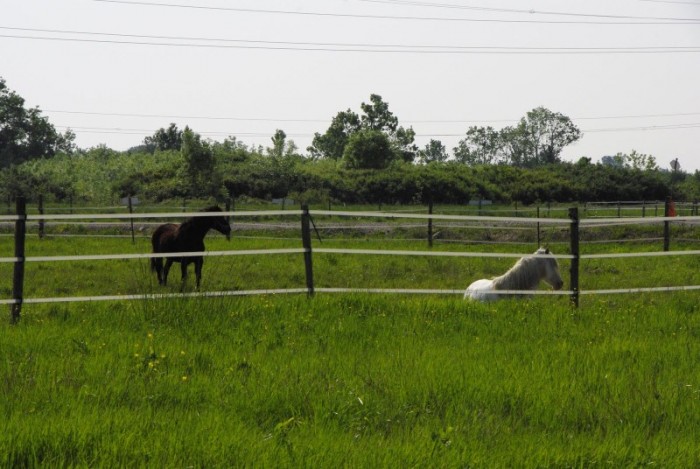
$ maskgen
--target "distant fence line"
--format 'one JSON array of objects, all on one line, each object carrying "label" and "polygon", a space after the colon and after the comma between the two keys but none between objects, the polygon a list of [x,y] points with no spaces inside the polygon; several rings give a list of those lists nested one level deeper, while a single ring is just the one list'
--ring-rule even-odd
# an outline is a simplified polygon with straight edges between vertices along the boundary
[{"label": "distant fence line", "polygon": [[[41,213],[57,211],[68,211],[72,214],[82,211],[102,211],[106,210],[125,211],[134,211],[138,208],[142,210],[175,210],[181,214],[199,201],[195,200],[183,199],[181,204],[156,205],[152,202],[140,203],[136,197],[124,197],[119,205],[76,205],[70,199],[67,206],[50,206],[45,204],[44,197],[40,194],[37,198],[37,211]],[[532,204],[524,204],[515,200],[510,207],[503,204],[494,204],[489,200],[472,200],[458,208],[449,204],[435,204],[440,207],[448,206],[450,211],[457,211],[461,213],[530,213],[537,217],[543,212],[549,214],[553,212],[567,212],[568,207],[552,206],[552,202],[539,202]],[[616,200],[611,201],[579,202],[584,216],[595,216],[596,211],[617,212],[617,217],[624,217],[623,212],[638,211],[643,217],[647,216],[647,212],[653,212],[653,216],[658,216],[663,211],[666,200]],[[348,204],[352,205],[373,205],[378,207],[380,212],[411,212],[428,210],[429,203],[421,205],[399,205],[379,202],[374,204]],[[677,210],[686,212],[691,216],[699,216],[700,204],[697,200],[690,202],[675,202]],[[344,210],[347,204],[343,203],[336,203],[330,201],[314,204],[317,206],[322,205],[330,210]],[[273,205],[278,205],[283,211],[288,207],[299,206],[292,200],[284,198],[273,201]],[[229,211],[235,204],[235,200],[230,198],[222,202]],[[8,198],[7,211],[11,212],[11,202]],[[239,208],[247,204],[239,202]]]},{"label": "distant fence line", "polygon": [[[313,279],[313,254],[388,255],[413,256],[519,258],[529,254],[464,252],[312,248],[311,243],[312,216],[333,216],[424,219],[428,221],[428,230],[432,227],[432,220],[470,221],[485,221],[485,217],[441,214],[418,214],[412,213],[310,210],[305,205],[299,210],[252,211],[248,212],[234,211],[220,212],[216,214],[229,217],[292,216],[301,218],[301,248],[194,252],[161,254],[118,254],[63,256],[25,256],[26,221],[93,219],[132,219],[198,217],[211,215],[204,212],[180,213],[76,214],[27,214],[24,198],[17,198],[17,215],[0,216],[0,221],[15,221],[15,256],[0,258],[0,263],[14,263],[12,298],[0,300],[0,304],[11,305],[11,321],[19,321],[22,304],[50,303],[80,301],[95,301],[197,297],[235,296],[258,294],[307,293],[310,297],[316,292],[357,292],[380,293],[445,294],[463,294],[463,290],[336,288],[316,288]],[[95,260],[138,259],[162,257],[258,255],[303,254],[306,276],[306,288],[169,294],[117,295],[77,297],[41,298],[23,298],[25,262],[53,262]],[[578,306],[580,294],[599,294],[698,290],[700,286],[683,286],[579,291],[579,260],[584,259],[618,258],[662,256],[700,255],[700,250],[690,251],[669,251],[670,235],[670,223],[679,221],[698,222],[700,217],[694,216],[673,217],[669,216],[649,218],[643,217],[626,219],[625,223],[664,223],[664,250],[660,252],[650,252],[611,254],[593,254],[581,255],[579,251],[579,232],[581,225],[592,226],[610,223],[610,219],[588,219],[580,220],[578,207],[568,208],[568,218],[486,217],[488,221],[527,223],[567,226],[570,232],[569,254],[557,254],[554,258],[570,260],[570,289],[565,291],[499,291],[498,294],[569,295],[573,306]],[[669,213],[668,201],[665,207],[665,216]]]}]

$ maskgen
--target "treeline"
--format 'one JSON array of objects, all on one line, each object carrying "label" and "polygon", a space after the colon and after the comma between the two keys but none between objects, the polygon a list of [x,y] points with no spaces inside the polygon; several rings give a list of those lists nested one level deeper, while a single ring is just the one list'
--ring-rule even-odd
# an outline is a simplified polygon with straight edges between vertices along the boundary
[{"label": "treeline", "polygon": [[31,200],[41,195],[50,200],[108,203],[130,194],[155,202],[187,198],[223,200],[244,197],[260,199],[287,198],[310,203],[442,203],[461,204],[480,198],[506,203],[573,202],[662,199],[671,194],[676,200],[696,200],[700,198],[700,172],[690,175],[681,171],[677,159],[672,171],[660,170],[653,156],[635,152],[604,157],[598,164],[583,156],[576,164],[560,160],[563,148],[581,138],[582,133],[568,117],[541,107],[531,110],[516,125],[502,128],[470,127],[450,156],[441,141],[431,140],[423,149],[416,146],[414,129],[403,127],[380,96],[373,93],[357,114],[350,109],[337,113],[325,133],[317,133],[304,154],[279,128],[271,138],[271,147],[249,147],[232,136],[220,142],[206,140],[187,126],[181,130],[174,124],[160,129],[126,152],[117,152],[105,146],[79,150],[73,143],[75,135],[69,130],[61,135],[37,109],[25,109],[24,100],[0,80],[0,196],[9,201],[20,194]]},{"label": "treeline", "polygon": [[307,203],[367,203],[378,204],[441,203],[464,204],[471,200],[486,199],[504,203],[579,202],[622,200],[661,200],[670,194],[677,200],[698,200],[700,196],[700,172],[691,174],[594,163],[584,157],[576,163],[564,162],[530,168],[515,167],[507,165],[467,165],[453,161],[414,164],[396,160],[384,169],[350,169],[341,161],[329,159],[314,160],[295,154],[247,147],[234,139],[207,144],[190,135],[190,141],[179,150],[166,150],[119,152],[103,147],[29,161],[0,170],[0,191],[7,200],[20,194],[32,200],[42,193],[47,200],[110,203],[129,194],[155,202],[186,198],[210,198],[222,201],[231,198],[248,197],[267,200],[284,197]]}]

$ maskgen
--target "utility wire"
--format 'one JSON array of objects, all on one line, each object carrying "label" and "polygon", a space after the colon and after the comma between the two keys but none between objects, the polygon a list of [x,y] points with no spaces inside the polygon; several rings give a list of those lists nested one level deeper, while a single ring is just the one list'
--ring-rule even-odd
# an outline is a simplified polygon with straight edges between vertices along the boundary
[{"label": "utility wire", "polygon": [[[331,119],[299,119],[283,118],[261,117],[263,118],[251,117],[215,116],[191,116],[159,114],[116,113],[48,109],[41,112],[54,113],[86,115],[121,117],[176,119],[209,120],[225,120],[259,122],[327,122]],[[572,117],[571,120],[602,120],[625,119],[654,118],[696,116],[700,115],[700,112],[691,112],[687,113],[672,113],[650,114],[603,116]],[[405,119],[407,123],[434,124],[463,123],[496,122],[518,122],[519,118],[513,119],[469,119],[447,120],[417,120]]]},{"label": "utility wire", "polygon": [[181,47],[227,49],[273,50],[280,51],[379,53],[406,54],[447,54],[454,55],[465,54],[488,55],[556,55],[613,54],[651,54],[700,53],[700,46],[604,47],[522,47],[478,46],[470,47],[444,46],[393,46],[369,45],[362,47],[351,45],[326,46],[320,43],[307,46],[294,45],[294,43],[281,43],[277,46],[269,45],[233,44],[215,44],[180,42],[153,42],[133,40],[117,40],[47,36],[31,36],[15,34],[0,34],[0,38],[22,39],[48,41],[90,43],[169,47]]},{"label": "utility wire", "polygon": [[437,8],[457,9],[486,12],[511,13],[516,14],[539,15],[564,16],[578,17],[597,18],[641,20],[651,20],[674,21],[683,22],[700,20],[700,18],[681,18],[655,17],[620,15],[598,14],[574,13],[569,12],[543,11],[531,9],[513,9],[473,6],[438,3],[433,3],[410,0],[354,0],[359,2],[398,5],[405,6],[413,6]]},{"label": "utility wire", "polygon": [[[160,3],[141,1],[107,0],[91,0],[95,2],[121,4],[139,6],[148,6],[216,11],[228,11],[244,13],[269,14],[279,14],[312,17],[322,17],[389,20],[432,21],[459,22],[526,23],[583,24],[700,24],[700,18],[667,18],[601,15],[592,15],[549,12],[534,12],[529,10],[513,11],[520,13],[537,13],[551,15],[594,18],[607,18],[616,21],[582,21],[566,20],[568,21],[488,19],[412,16],[386,15],[376,15],[341,13],[305,12],[285,10],[257,9],[226,7],[220,7],[186,4]],[[629,21],[618,21],[624,19]]]},{"label": "utility wire", "polygon": [[[442,51],[478,51],[487,50],[502,51],[506,50],[527,51],[596,51],[607,52],[611,51],[650,52],[659,52],[682,51],[695,52],[700,51],[700,46],[646,46],[624,47],[536,47],[514,46],[464,46],[442,45],[401,44],[341,43],[313,42],[274,41],[217,38],[153,35],[144,35],[87,31],[27,28],[0,26],[0,30],[20,31],[24,32],[107,37],[132,38],[147,40],[164,40],[217,42],[241,44],[255,44],[285,46],[296,46],[324,48],[328,47],[339,48],[347,48],[414,49],[410,51],[422,51],[422,49]],[[177,42],[172,45],[190,45]],[[165,45],[165,43],[147,43],[157,45]],[[32,38],[46,38],[42,36],[32,36]],[[123,41],[115,41],[119,44]]]},{"label": "utility wire", "polygon": [[[700,128],[700,122],[694,123],[666,125],[656,125],[633,127],[603,128],[601,129],[582,129],[582,132],[588,133],[638,131],[673,130],[689,129]],[[133,134],[143,134],[150,135],[154,130],[146,129],[113,128],[101,127],[73,127],[56,125],[57,128],[88,133],[97,133],[120,134],[130,135]],[[271,133],[265,132],[210,131],[202,131],[196,133],[206,136],[236,136],[259,137],[269,137]],[[463,137],[465,133],[416,133],[416,137]],[[286,137],[297,138],[304,138],[313,137],[315,134],[305,133],[289,133]]]},{"label": "utility wire", "polygon": [[700,3],[689,1],[667,0],[638,0],[638,1],[654,3],[676,4],[685,4],[697,6],[700,6]]}]

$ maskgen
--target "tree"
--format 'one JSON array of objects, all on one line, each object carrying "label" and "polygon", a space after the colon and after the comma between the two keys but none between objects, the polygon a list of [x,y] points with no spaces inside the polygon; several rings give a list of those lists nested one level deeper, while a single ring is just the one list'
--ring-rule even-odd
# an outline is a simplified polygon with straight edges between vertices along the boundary
[{"label": "tree", "polygon": [[183,132],[178,129],[176,123],[171,123],[167,129],[161,128],[156,131],[153,136],[146,137],[143,142],[149,152],[172,150],[180,151],[183,141]]},{"label": "tree", "polygon": [[625,166],[625,161],[623,153],[618,153],[614,156],[606,155],[601,158],[602,165],[617,168],[621,168]]},{"label": "tree", "polygon": [[274,147],[266,149],[269,156],[276,158],[290,157],[296,154],[298,148],[293,140],[287,140],[287,136],[284,131],[277,129],[274,135],[271,139]]},{"label": "tree", "polygon": [[386,134],[378,130],[367,129],[363,129],[352,134],[345,148],[343,158],[347,167],[355,169],[381,169],[386,168],[395,157],[391,144]]},{"label": "tree", "polygon": [[24,161],[36,158],[52,157],[59,152],[71,153],[74,149],[73,143],[75,136],[69,128],[64,134],[57,132],[53,125],[49,123],[48,118],[42,116],[38,107],[29,109],[24,108],[25,102],[23,98],[8,88],[4,79],[0,78],[0,167],[6,167],[12,164],[18,164]]},{"label": "tree", "polygon": [[449,157],[445,147],[441,141],[432,139],[426,144],[424,148],[418,152],[420,162],[425,163],[438,162],[442,162],[446,161]]},{"label": "tree", "polygon": [[398,127],[395,133],[389,137],[391,143],[394,148],[396,156],[405,162],[410,163],[414,161],[418,151],[418,147],[414,144],[415,138],[415,131],[411,128],[405,129],[402,127]]},{"label": "tree", "polygon": [[388,104],[384,102],[380,95],[372,94],[369,103],[362,102],[361,107],[363,113],[361,117],[356,114],[349,109],[336,115],[327,131],[322,135],[316,132],[311,146],[307,149],[313,158],[329,158],[337,160],[343,157],[345,149],[352,135],[363,129],[384,133],[388,138],[393,148],[392,155],[405,161],[412,162],[415,158],[418,148],[414,143],[415,139],[415,133],[412,128],[406,129],[398,125],[398,119],[389,110]]},{"label": "tree", "polygon": [[659,169],[655,159],[652,155],[638,153],[636,150],[632,150],[629,155],[625,155],[625,158],[628,164],[632,169],[646,171],[655,171]]},{"label": "tree", "polygon": [[389,109],[388,103],[385,103],[379,95],[375,94],[371,94],[369,103],[362,102],[361,108],[364,113],[362,117],[362,127],[367,129],[380,131],[384,132],[388,135],[392,135],[397,131],[398,125],[398,120]]},{"label": "tree", "polygon": [[363,114],[361,118],[362,128],[384,132],[388,137],[390,142],[394,148],[394,154],[407,162],[413,162],[418,151],[418,147],[414,144],[415,138],[415,131],[411,128],[406,129],[398,125],[398,119],[389,109],[388,103],[384,102],[381,96],[376,94],[370,94],[370,103],[362,102],[361,107]]},{"label": "tree", "polygon": [[221,185],[220,176],[214,170],[214,164],[215,162],[212,149],[206,142],[202,142],[200,135],[192,131],[189,127],[185,127],[185,129],[182,133],[182,138],[181,153],[184,160],[184,179],[187,187],[187,191],[190,196],[211,196],[218,197]]},{"label": "tree", "polygon": [[455,157],[457,161],[470,165],[487,164],[493,164],[499,161],[502,146],[500,133],[491,127],[479,127],[473,126],[467,130],[466,137],[458,142],[458,146],[454,148]]},{"label": "tree", "polygon": [[528,112],[526,116],[519,122],[517,137],[523,139],[523,146],[527,151],[523,162],[525,166],[531,167],[560,162],[560,154],[565,146],[578,140],[582,135],[581,131],[571,122],[570,118],[560,113],[553,112],[543,107],[538,107]]},{"label": "tree", "polygon": [[601,161],[603,165],[623,168],[627,168],[640,171],[655,171],[659,169],[654,156],[639,153],[635,150],[633,150],[628,154],[620,152],[613,156],[606,156],[602,157]]},{"label": "tree", "polygon": [[350,135],[357,131],[361,128],[360,117],[349,109],[348,110],[339,112],[333,119],[330,126],[323,135],[316,132],[311,146],[307,149],[313,158],[328,158],[338,160],[342,158],[345,147],[348,142]]},{"label": "tree", "polygon": [[273,157],[281,158],[284,154],[286,143],[286,134],[284,131],[277,129],[274,135],[271,139],[274,147],[267,149],[269,155]]},{"label": "tree", "polygon": [[456,160],[469,164],[483,164],[504,163],[519,167],[532,167],[561,162],[560,155],[565,146],[578,140],[582,134],[569,118],[559,113],[555,113],[543,107],[539,107],[528,112],[526,116],[521,119],[518,125],[513,127],[509,126],[497,131],[490,127],[471,127],[467,132],[466,138],[460,141],[455,150]]}]

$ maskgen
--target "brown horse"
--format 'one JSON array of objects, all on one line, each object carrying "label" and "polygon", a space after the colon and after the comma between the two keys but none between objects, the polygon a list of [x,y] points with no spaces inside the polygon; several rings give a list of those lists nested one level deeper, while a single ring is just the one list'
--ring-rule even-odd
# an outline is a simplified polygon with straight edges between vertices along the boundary
[{"label": "brown horse", "polygon": [[[231,228],[225,217],[218,215],[194,217],[189,218],[181,224],[168,223],[159,226],[152,235],[153,253],[202,252],[206,249],[203,240],[209,229],[215,229],[230,239]],[[169,271],[173,262],[181,263],[182,285],[184,289],[187,272],[187,266],[191,263],[195,264],[196,288],[199,289],[203,262],[203,256],[185,256],[183,257],[167,257],[163,266],[163,258],[157,257],[151,258],[151,270],[156,272],[160,285],[166,285]],[[217,206],[212,206],[202,210],[202,212],[219,212],[223,211]]]}]

